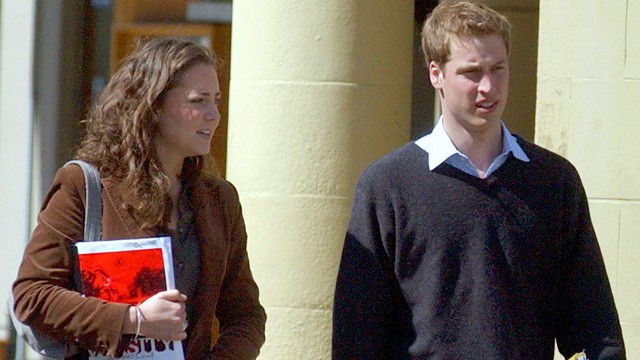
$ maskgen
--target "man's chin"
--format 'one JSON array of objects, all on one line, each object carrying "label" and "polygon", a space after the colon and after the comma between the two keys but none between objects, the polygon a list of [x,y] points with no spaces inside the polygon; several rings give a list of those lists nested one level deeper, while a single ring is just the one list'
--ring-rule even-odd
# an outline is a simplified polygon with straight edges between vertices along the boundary
[{"label": "man's chin", "polygon": [[472,124],[478,126],[491,126],[495,124],[499,124],[500,122],[500,117],[498,116],[477,116],[472,120]]}]

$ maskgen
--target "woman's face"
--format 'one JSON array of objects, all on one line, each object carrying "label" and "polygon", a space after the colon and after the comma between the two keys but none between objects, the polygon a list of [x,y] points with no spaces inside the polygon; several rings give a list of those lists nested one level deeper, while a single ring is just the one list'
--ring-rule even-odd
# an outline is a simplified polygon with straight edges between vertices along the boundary
[{"label": "woman's face", "polygon": [[186,70],[177,86],[167,91],[163,104],[157,111],[157,118],[159,125],[159,133],[155,141],[156,151],[165,172],[181,171],[183,160],[187,157],[209,154],[211,140],[220,120],[220,115],[218,107],[221,97],[219,82],[215,69],[212,65],[204,64],[196,64]]}]

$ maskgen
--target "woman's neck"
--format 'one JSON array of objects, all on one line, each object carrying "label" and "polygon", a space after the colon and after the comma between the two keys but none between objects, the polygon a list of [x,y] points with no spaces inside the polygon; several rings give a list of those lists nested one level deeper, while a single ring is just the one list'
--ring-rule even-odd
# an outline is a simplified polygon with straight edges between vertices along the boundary
[{"label": "woman's neck", "polygon": [[179,181],[179,179],[185,159],[172,153],[165,151],[164,147],[160,146],[156,146],[156,151],[157,157],[163,172],[171,181],[174,179]]}]

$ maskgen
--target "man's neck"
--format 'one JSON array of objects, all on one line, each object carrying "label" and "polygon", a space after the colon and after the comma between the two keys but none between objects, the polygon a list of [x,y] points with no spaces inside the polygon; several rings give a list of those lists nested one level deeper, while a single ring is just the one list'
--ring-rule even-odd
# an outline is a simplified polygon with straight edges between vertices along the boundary
[{"label": "man's neck", "polygon": [[474,131],[464,128],[454,121],[449,122],[445,120],[443,124],[447,134],[456,148],[469,159],[478,170],[478,176],[484,178],[492,162],[501,154],[503,146],[502,142],[502,129],[499,122],[493,126]]}]

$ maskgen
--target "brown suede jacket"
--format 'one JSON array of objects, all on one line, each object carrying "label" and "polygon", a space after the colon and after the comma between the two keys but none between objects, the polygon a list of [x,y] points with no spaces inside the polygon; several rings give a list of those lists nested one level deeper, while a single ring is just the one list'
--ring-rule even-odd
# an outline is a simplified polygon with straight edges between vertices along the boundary
[{"label": "brown suede jacket", "polygon": [[[85,191],[83,171],[76,165],[61,168],[56,174],[53,183],[44,200],[32,238],[26,247],[13,289],[16,316],[22,321],[59,339],[74,340],[83,348],[103,351],[112,356],[116,355],[123,337],[122,328],[129,305],[106,302],[96,298],[84,297],[74,290],[74,278],[71,246],[83,237]],[[194,301],[194,323],[189,325],[186,346],[186,360],[213,359],[255,359],[263,342],[266,316],[258,298],[258,289],[250,270],[246,247],[247,236],[237,192],[229,182],[221,179],[202,181],[195,186],[190,199],[195,218],[195,223],[200,250],[201,271]],[[157,229],[143,230],[133,217],[123,210],[112,181],[103,178],[103,207],[102,240],[155,237]],[[211,331],[214,321],[219,327],[219,335]]]}]

